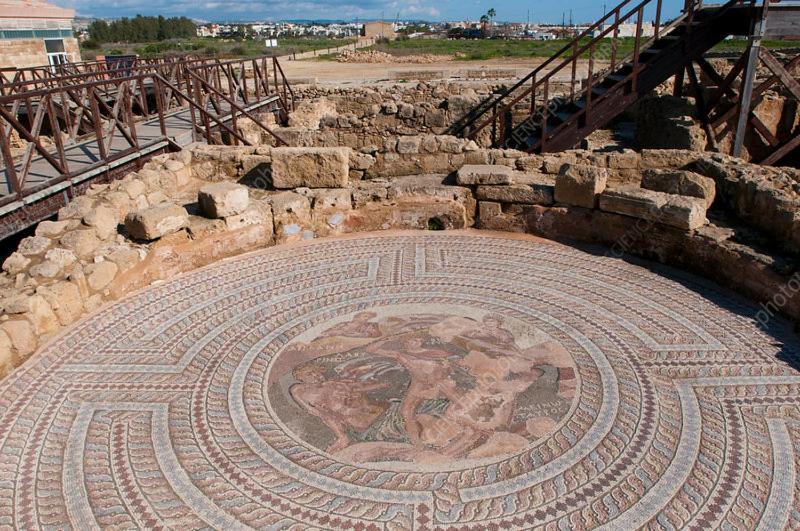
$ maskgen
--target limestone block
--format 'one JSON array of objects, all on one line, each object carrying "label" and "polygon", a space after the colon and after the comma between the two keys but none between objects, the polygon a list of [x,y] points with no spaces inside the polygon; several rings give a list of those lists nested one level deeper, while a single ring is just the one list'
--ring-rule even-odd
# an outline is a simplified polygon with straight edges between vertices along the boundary
[{"label": "limestone block", "polygon": [[104,241],[117,233],[118,219],[116,212],[105,206],[100,205],[95,208],[84,216],[83,222],[87,225],[94,228],[98,237]]},{"label": "limestone block", "polygon": [[642,187],[652,190],[666,193],[700,198],[705,201],[706,207],[710,207],[714,200],[716,193],[715,180],[690,171],[676,170],[646,169],[642,175]]},{"label": "limestone block", "polygon": [[666,202],[666,194],[656,192],[638,187],[629,186],[606,190],[600,197],[600,209],[606,211],[654,221],[658,219],[662,208]]},{"label": "limestone block", "polygon": [[42,286],[38,287],[36,292],[47,300],[61,325],[65,326],[74,322],[79,318],[83,310],[83,303],[79,288],[73,283],[62,281],[46,286]]},{"label": "limestone block", "polygon": [[165,167],[168,171],[177,172],[183,170],[185,167],[185,163],[181,161],[176,160],[172,159],[174,160],[169,160],[165,162]]},{"label": "limestone block", "polygon": [[413,118],[414,114],[414,106],[410,104],[400,103],[398,110],[398,114],[401,118],[408,119]]},{"label": "limestone block", "polygon": [[2,267],[4,271],[13,276],[21,272],[30,264],[31,260],[18,252],[14,252],[4,261]]},{"label": "limestone block", "polygon": [[397,153],[404,154],[415,154],[419,153],[421,144],[421,138],[417,136],[400,136],[397,141]]},{"label": "limestone block", "polygon": [[87,281],[89,286],[92,290],[99,291],[103,289],[112,282],[118,271],[118,267],[114,262],[107,260],[87,266],[85,272],[87,276]]},{"label": "limestone block", "polygon": [[543,156],[542,168],[545,173],[552,174],[559,174],[565,164],[576,164],[576,155],[573,153],[566,152],[564,153],[560,153]]},{"label": "limestone block", "polygon": [[59,210],[58,215],[58,220],[61,221],[73,219],[81,219],[90,212],[94,205],[94,201],[92,198],[85,196],[78,196],[72,200],[69,204]]},{"label": "limestone block", "polygon": [[17,248],[17,252],[18,252],[25,256],[30,256],[39,255],[45,252],[50,246],[52,242],[49,238],[38,236],[31,236],[21,240]]},{"label": "limestone block", "polygon": [[107,203],[115,212],[118,221],[124,221],[124,216],[131,210],[133,202],[125,193],[117,191],[113,191],[106,194],[105,197]]},{"label": "limestone block", "polygon": [[476,193],[478,201],[491,201],[503,203],[534,204],[551,205],[554,201],[554,186],[550,185],[522,184],[516,184],[504,186],[478,186]]},{"label": "limestone block", "polygon": [[478,227],[487,230],[494,230],[512,232],[524,232],[526,224],[525,219],[524,206],[519,204],[513,205],[503,205],[497,202],[485,201],[479,201],[478,206]]},{"label": "limestone block", "polygon": [[80,258],[88,258],[99,246],[101,242],[97,237],[94,229],[79,229],[70,231],[63,235],[59,241],[62,247],[73,252]]},{"label": "limestone block", "polygon": [[142,258],[138,250],[122,247],[108,254],[107,259],[115,263],[119,269],[120,272],[125,272],[140,262]]},{"label": "limestone block", "polygon": [[331,210],[330,209],[348,210],[352,208],[352,198],[350,189],[319,189],[314,191],[313,198],[313,209]]},{"label": "limestone block", "polygon": [[516,168],[521,171],[529,172],[533,171],[538,172],[542,170],[544,160],[542,156],[538,155],[527,155],[515,160]]},{"label": "limestone block", "polygon": [[342,188],[347,187],[349,179],[349,168],[350,148],[341,148],[278,147],[272,150],[272,170],[273,186],[278,189],[291,189],[300,187],[319,188]]},{"label": "limestone block", "polygon": [[422,138],[421,145],[421,151],[428,153],[435,153],[438,149],[438,144],[436,136],[432,135],[426,135]]},{"label": "limestone block", "polygon": [[311,225],[311,205],[308,198],[300,194],[293,192],[287,191],[270,196],[269,200],[272,206],[275,235],[282,241],[286,241],[298,238],[303,230]]},{"label": "limestone block", "polygon": [[19,355],[26,356],[34,352],[37,345],[37,341],[33,329],[30,322],[26,320],[9,320],[0,324],[0,329],[7,334],[11,341],[13,346],[17,351]]},{"label": "limestone block", "polygon": [[357,153],[352,155],[350,159],[350,165],[351,169],[360,170],[367,170],[371,168],[376,162],[375,157],[371,155],[363,153]]},{"label": "limestone block", "polygon": [[61,268],[55,263],[49,260],[44,260],[44,261],[30,268],[28,273],[32,277],[55,278],[61,272]]},{"label": "limestone block", "polygon": [[388,189],[386,184],[371,182],[360,183],[357,187],[352,189],[353,203],[357,209],[371,202],[379,202],[388,198]]},{"label": "limestone block", "polygon": [[271,234],[273,223],[270,206],[260,204],[252,206],[243,212],[239,214],[225,218],[226,228],[229,230],[235,230],[254,225],[264,225]]},{"label": "limestone block", "polygon": [[144,182],[140,179],[130,179],[130,180],[122,182],[120,186],[120,191],[127,193],[130,198],[135,199],[142,195],[146,193],[147,188]]},{"label": "limestone block", "polygon": [[5,332],[0,331],[0,378],[3,378],[13,370],[15,363],[15,357],[13,351],[13,346],[9,337]]},{"label": "limestone block", "polygon": [[651,168],[662,168],[679,169],[684,168],[696,162],[702,156],[701,152],[677,149],[643,149],[641,155],[641,167],[646,169]]},{"label": "limestone block", "polygon": [[586,208],[595,208],[597,204],[597,197],[605,190],[608,177],[607,169],[573,164],[566,164],[556,179],[554,197],[556,202],[568,205],[578,206]]},{"label": "limestone block", "polygon": [[198,195],[198,199],[201,210],[204,215],[210,218],[220,219],[242,213],[249,207],[249,192],[246,186],[230,182],[221,182],[207,185],[201,188]]},{"label": "limestone block", "polygon": [[701,227],[705,224],[707,207],[705,200],[692,197],[671,195],[662,209],[661,223],[687,230],[694,230]]},{"label": "limestone block", "polygon": [[439,138],[439,150],[444,153],[457,154],[462,152],[466,143],[465,141],[459,138],[451,136],[444,136]]},{"label": "limestone block", "polygon": [[29,308],[28,303],[28,295],[19,293],[15,293],[10,296],[3,298],[0,302],[0,306],[2,307],[2,311],[8,314],[19,314],[27,312]]},{"label": "limestone block", "polygon": [[165,203],[156,206],[130,213],[126,216],[125,227],[129,235],[135,239],[142,240],[154,240],[175,232],[188,226],[188,214],[184,207],[169,203]]},{"label": "limestone block", "polygon": [[615,153],[609,153],[607,158],[608,162],[608,167],[611,169],[635,169],[639,168],[642,159],[638,153],[631,151],[625,151],[627,152]]},{"label": "limestone block", "polygon": [[42,221],[36,228],[34,233],[38,236],[57,236],[67,230],[70,223],[69,219],[62,221]]},{"label": "limestone block", "polygon": [[61,248],[49,249],[45,255],[46,260],[55,264],[61,269],[69,267],[77,260],[77,256],[73,251]]},{"label": "limestone block", "polygon": [[626,215],[688,230],[693,230],[702,226],[705,222],[706,205],[703,199],[668,194],[631,186],[606,190],[600,197],[600,209],[609,212]]},{"label": "limestone block", "polygon": [[465,165],[457,172],[457,183],[460,185],[507,185],[512,183],[513,168],[501,165]]},{"label": "limestone block", "polygon": [[[255,154],[251,155],[242,155],[242,175],[251,177],[258,177],[263,173],[268,175],[272,160],[271,155],[262,155]],[[259,172],[256,175],[255,172]]]},{"label": "limestone block", "polygon": [[33,294],[28,300],[29,310],[25,315],[32,324],[34,332],[39,335],[46,334],[56,331],[60,326],[57,318],[50,305],[45,298],[37,294]]},{"label": "limestone block", "polygon": [[286,191],[269,196],[275,216],[284,213],[292,213],[301,216],[310,212],[310,202],[308,198],[298,193]]}]

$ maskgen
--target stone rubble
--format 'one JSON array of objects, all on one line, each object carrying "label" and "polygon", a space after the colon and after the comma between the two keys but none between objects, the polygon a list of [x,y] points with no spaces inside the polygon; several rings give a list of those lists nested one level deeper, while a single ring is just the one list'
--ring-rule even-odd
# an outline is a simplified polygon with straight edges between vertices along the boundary
[{"label": "stone rubble", "polygon": [[446,56],[430,54],[404,55],[394,55],[384,52],[376,50],[345,50],[337,55],[336,60],[342,63],[392,63],[415,64],[427,64],[452,60],[452,56]]}]

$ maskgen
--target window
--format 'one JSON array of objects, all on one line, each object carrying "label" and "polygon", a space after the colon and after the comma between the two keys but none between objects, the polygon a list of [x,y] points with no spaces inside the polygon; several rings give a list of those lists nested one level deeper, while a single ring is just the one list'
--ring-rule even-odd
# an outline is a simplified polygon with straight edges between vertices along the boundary
[{"label": "window", "polygon": [[48,39],[44,40],[49,64],[54,67],[68,63],[68,57],[62,39]]},{"label": "window", "polygon": [[73,36],[72,30],[66,29],[50,29],[28,30],[4,29],[0,29],[0,39],[20,39],[43,38],[47,39],[52,38],[68,38]]}]

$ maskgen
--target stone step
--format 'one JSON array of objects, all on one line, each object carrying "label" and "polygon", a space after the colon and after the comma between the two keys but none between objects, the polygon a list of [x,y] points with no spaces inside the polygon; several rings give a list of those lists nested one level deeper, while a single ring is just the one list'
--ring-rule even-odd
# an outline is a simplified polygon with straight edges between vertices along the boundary
[{"label": "stone step", "polygon": [[632,186],[605,190],[600,196],[599,207],[603,211],[625,215],[679,228],[686,230],[694,230],[704,225],[706,221],[706,204],[704,199],[692,197],[669,194]]},{"label": "stone step", "polygon": [[499,165],[465,165],[457,172],[457,183],[460,185],[505,185],[512,184],[513,180],[513,170],[511,167]]}]

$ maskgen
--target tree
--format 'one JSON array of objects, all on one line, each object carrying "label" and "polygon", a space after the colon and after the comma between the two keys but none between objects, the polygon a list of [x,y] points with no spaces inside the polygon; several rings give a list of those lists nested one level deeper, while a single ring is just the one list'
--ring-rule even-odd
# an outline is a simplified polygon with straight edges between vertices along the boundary
[{"label": "tree", "polygon": [[178,17],[166,18],[162,16],[156,17],[149,17],[138,15],[132,19],[124,18],[108,23],[102,20],[94,21],[89,27],[89,33],[92,39],[98,42],[148,42],[182,38],[193,38],[196,34],[196,29],[194,23],[186,17]]},{"label": "tree", "polygon": [[491,29],[493,26],[493,20],[496,15],[496,12],[494,8],[490,8],[485,16],[489,22],[490,27],[490,31],[492,31]]}]

